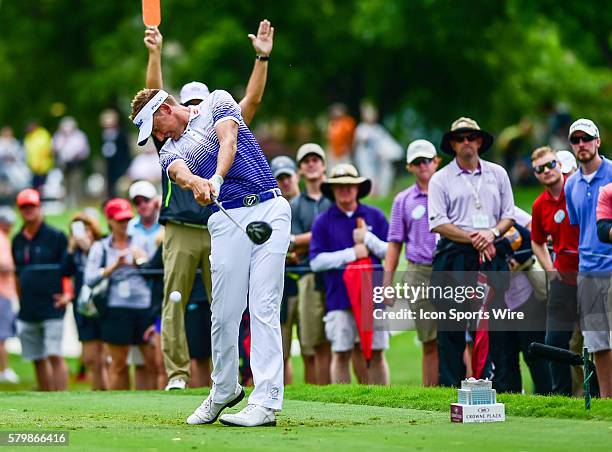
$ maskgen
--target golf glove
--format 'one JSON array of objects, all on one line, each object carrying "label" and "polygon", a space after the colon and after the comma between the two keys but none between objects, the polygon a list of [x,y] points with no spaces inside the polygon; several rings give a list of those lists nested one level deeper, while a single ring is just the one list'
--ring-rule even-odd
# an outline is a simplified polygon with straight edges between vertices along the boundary
[{"label": "golf glove", "polygon": [[217,198],[219,196],[221,187],[224,181],[222,176],[215,174],[210,180],[211,183],[213,187],[214,194]]}]

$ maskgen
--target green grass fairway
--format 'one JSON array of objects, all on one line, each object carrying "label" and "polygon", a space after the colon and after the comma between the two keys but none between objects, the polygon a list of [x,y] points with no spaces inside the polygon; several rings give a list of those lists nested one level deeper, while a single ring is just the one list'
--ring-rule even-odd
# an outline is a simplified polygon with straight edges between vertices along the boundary
[{"label": "green grass fairway", "polygon": [[[79,450],[205,450],[260,450],[264,451],[296,449],[317,450],[488,450],[554,451],[583,449],[591,451],[608,450],[612,441],[612,417],[605,411],[606,420],[587,420],[510,416],[505,423],[460,425],[450,423],[448,410],[441,411],[359,405],[359,397],[352,404],[350,398],[341,403],[299,400],[300,392],[321,398],[336,391],[345,392],[342,387],[332,387],[322,393],[315,387],[303,387],[292,395],[290,391],[276,428],[241,429],[225,427],[218,423],[211,426],[187,426],[183,420],[200,403],[205,392],[193,390],[181,393],[141,392],[43,394],[39,393],[6,393],[0,398],[1,430],[65,430],[70,432],[70,447]],[[430,398],[440,402],[440,391],[392,387],[376,389],[367,402],[388,404],[404,390],[413,398],[420,392],[420,398],[426,404]],[[441,390],[445,407],[452,399],[452,391]],[[536,398],[524,396],[520,399],[523,403]],[[347,395],[356,387],[347,387]],[[509,412],[512,402],[507,399]]]}]

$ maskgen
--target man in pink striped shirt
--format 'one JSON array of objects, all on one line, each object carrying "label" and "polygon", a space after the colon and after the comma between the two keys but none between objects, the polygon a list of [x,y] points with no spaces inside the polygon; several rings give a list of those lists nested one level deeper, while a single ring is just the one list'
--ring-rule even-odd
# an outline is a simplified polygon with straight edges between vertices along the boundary
[{"label": "man in pink striped shirt", "polygon": [[[404,275],[404,282],[410,286],[430,285],[433,255],[436,244],[436,234],[429,231],[427,207],[429,181],[439,165],[439,159],[434,145],[427,140],[419,139],[409,144],[407,151],[407,170],[416,177],[416,183],[398,194],[394,199],[391,215],[391,223],[388,235],[388,247],[384,262],[385,274],[385,282],[390,286],[400,257],[402,245],[406,244],[407,269]],[[416,324],[417,335],[423,346],[422,375],[424,386],[434,386],[438,384],[438,362],[436,321],[424,319],[417,315]],[[416,312],[436,310],[429,299],[419,299],[410,304],[410,309]]]}]

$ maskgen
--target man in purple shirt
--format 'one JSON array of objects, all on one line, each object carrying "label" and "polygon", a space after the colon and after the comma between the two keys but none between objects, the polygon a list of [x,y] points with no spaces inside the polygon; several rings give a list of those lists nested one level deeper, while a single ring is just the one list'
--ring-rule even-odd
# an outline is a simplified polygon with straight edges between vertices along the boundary
[{"label": "man in purple shirt", "polygon": [[[508,270],[505,260],[497,258],[494,241],[502,236],[514,223],[514,203],[511,185],[507,173],[503,167],[481,159],[480,155],[490,148],[494,138],[479,127],[475,120],[461,117],[453,123],[450,131],[444,134],[440,149],[455,158],[431,178],[429,186],[428,203],[429,226],[431,231],[442,235],[434,255],[432,285],[447,285],[449,272],[470,272],[463,275],[464,280],[457,284],[473,287],[476,283],[476,272],[483,270]],[[446,324],[438,322],[439,384],[446,386],[458,386],[465,377],[466,367],[463,361],[465,346],[465,332],[460,324]],[[503,343],[496,349],[495,334],[490,334],[490,354],[503,350]],[[496,296],[494,302],[503,303],[503,289],[500,284],[495,290]],[[461,308],[453,303],[453,308]]]},{"label": "man in purple shirt", "polygon": [[350,383],[351,379],[349,366],[352,354],[354,366],[360,382],[371,384],[389,384],[389,372],[383,351],[388,348],[388,331],[374,331],[372,343],[372,357],[367,371],[358,342],[358,333],[347,290],[343,280],[344,265],[369,256],[375,266],[386,255],[387,247],[388,221],[379,209],[361,204],[358,200],[368,195],[371,188],[370,180],[360,177],[355,167],[349,164],[340,164],[333,168],[330,179],[321,185],[322,193],[336,203],[318,216],[313,225],[310,246],[310,266],[314,272],[327,271],[324,275],[327,313],[324,319],[326,335],[331,344],[332,351],[331,372],[332,383]]},{"label": "man in purple shirt", "polygon": [[[406,252],[407,268],[404,274],[404,282],[411,286],[428,285],[431,278],[433,255],[436,244],[436,234],[429,231],[427,205],[429,181],[439,165],[435,146],[427,140],[419,139],[409,144],[407,151],[407,170],[416,177],[416,183],[398,194],[394,200],[391,213],[391,223],[388,236],[388,248],[384,263],[385,275],[385,286],[391,285],[393,276],[399,261],[402,245],[406,243]],[[436,321],[417,316],[415,320],[418,338],[423,345],[422,376],[424,386],[436,386],[438,382],[438,362]],[[425,298],[419,298],[408,306],[415,312],[422,312],[419,310],[436,311],[431,301]]]}]

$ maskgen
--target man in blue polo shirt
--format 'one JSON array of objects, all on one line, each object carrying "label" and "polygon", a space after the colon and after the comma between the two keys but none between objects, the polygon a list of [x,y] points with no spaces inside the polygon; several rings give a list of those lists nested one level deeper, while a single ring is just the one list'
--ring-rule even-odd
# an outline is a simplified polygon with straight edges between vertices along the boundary
[{"label": "man in blue polo shirt", "polygon": [[215,422],[223,409],[237,404],[245,395],[238,381],[238,332],[241,315],[246,307],[248,292],[252,334],[251,365],[255,387],[249,398],[248,406],[235,415],[222,415],[221,422],[227,425],[251,426],[276,425],[274,410],[281,410],[283,397],[283,368],[280,320],[280,305],[283,287],[285,257],[289,244],[291,211],[288,202],[283,198],[265,157],[252,133],[243,120],[239,106],[228,92],[220,90],[214,91],[197,106],[182,106],[164,90],[143,89],[132,100],[132,120],[139,129],[139,145],[145,142],[152,133],[159,141],[167,140],[160,152],[160,163],[170,178],[182,188],[191,190],[199,204],[208,205],[215,196],[238,222],[245,225],[253,221],[265,219],[273,227],[272,235],[266,243],[257,246],[219,210],[209,217],[208,226],[211,235],[212,303],[212,331],[213,387],[208,397],[186,421],[191,424],[206,424]]},{"label": "man in blue polo shirt", "polygon": [[598,239],[596,223],[596,209],[600,189],[612,181],[612,163],[598,153],[601,142],[599,131],[593,121],[586,119],[579,119],[572,124],[569,131],[569,139],[574,153],[580,164],[580,169],[567,180],[565,190],[569,222],[580,227],[579,248],[578,304],[585,347],[594,355],[601,397],[612,397],[612,343],[609,319],[608,293],[610,286],[610,275],[612,271],[612,244],[603,243]]},{"label": "man in blue polo shirt", "polygon": [[366,372],[358,343],[358,335],[355,318],[352,312],[348,292],[343,279],[344,266],[359,259],[370,256],[374,265],[380,263],[387,251],[387,237],[389,226],[384,214],[377,208],[362,204],[358,201],[369,194],[371,187],[371,181],[359,176],[355,166],[348,164],[340,164],[333,168],[330,179],[320,185],[322,194],[336,203],[316,218],[313,224],[310,245],[310,266],[314,272],[327,271],[324,275],[327,314],[324,318],[326,335],[332,349],[331,372],[332,383],[350,383],[350,362],[352,357],[360,382],[366,382],[370,384],[389,384],[389,370],[383,353],[389,344],[387,331],[374,331],[372,342],[372,356],[369,367]]}]

